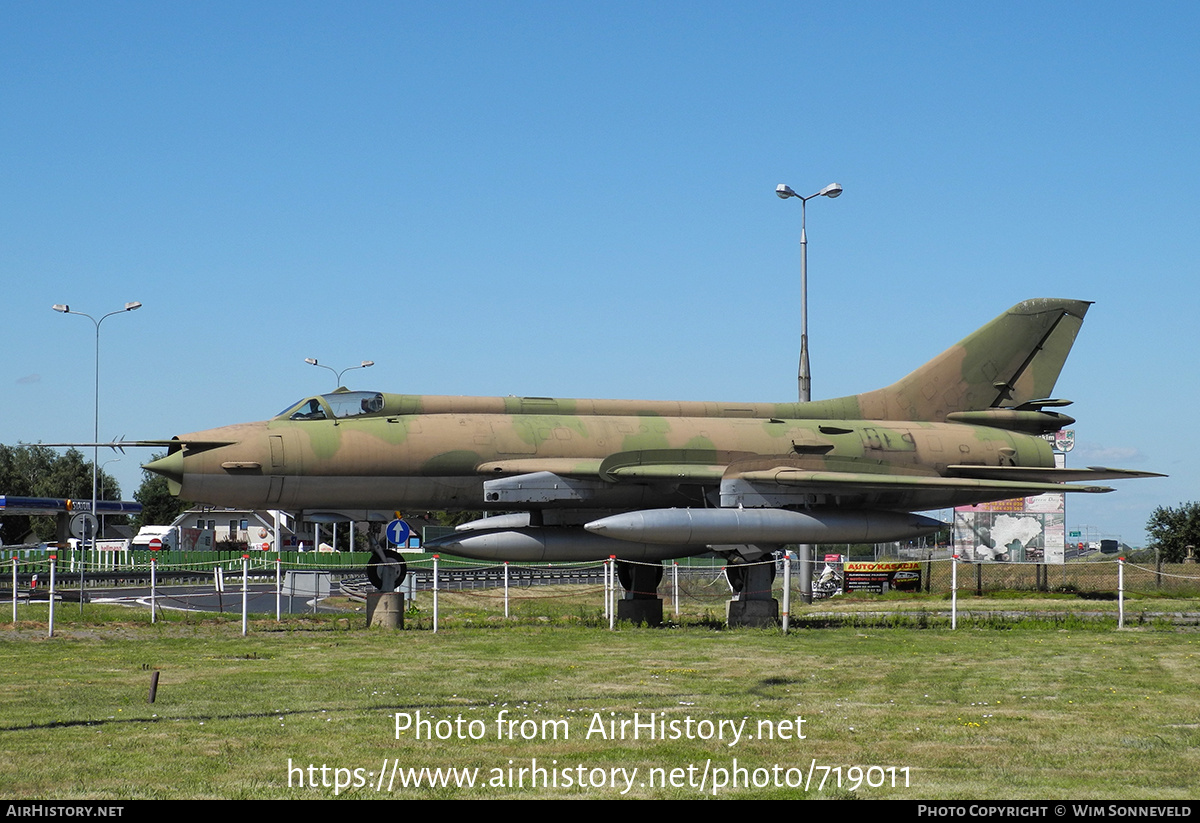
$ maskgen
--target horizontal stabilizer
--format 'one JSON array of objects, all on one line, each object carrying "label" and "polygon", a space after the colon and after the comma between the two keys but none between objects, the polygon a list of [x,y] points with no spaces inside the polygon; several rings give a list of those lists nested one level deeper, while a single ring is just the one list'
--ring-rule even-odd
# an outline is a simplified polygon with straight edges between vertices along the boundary
[{"label": "horizontal stabilizer", "polygon": [[1012,497],[1029,496],[1050,492],[1072,492],[1103,493],[1113,491],[1110,487],[1094,486],[1071,486],[1050,482],[961,477],[944,477],[933,475],[905,475],[801,470],[791,467],[781,467],[774,469],[742,472],[738,477],[751,482],[764,482],[801,487],[810,492],[837,494],[857,490],[885,491],[894,490],[922,491],[935,489],[1011,493]]},{"label": "horizontal stabilizer", "polygon": [[1071,482],[1095,480],[1124,479],[1167,476],[1159,473],[1102,467],[1075,468],[1060,468],[1006,467],[970,465],[951,465],[946,469],[956,476],[1002,480],[1045,482]]}]

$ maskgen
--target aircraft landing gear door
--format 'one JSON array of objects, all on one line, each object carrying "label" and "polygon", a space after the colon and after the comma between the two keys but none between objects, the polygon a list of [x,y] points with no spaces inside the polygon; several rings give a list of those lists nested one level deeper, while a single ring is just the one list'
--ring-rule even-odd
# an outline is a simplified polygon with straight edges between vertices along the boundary
[{"label": "aircraft landing gear door", "polygon": [[[269,436],[270,457],[269,486],[267,497],[268,505],[275,506],[288,503],[284,498],[285,474],[294,474],[299,472],[300,467],[294,437],[290,432],[285,434]],[[292,463],[289,470],[289,456]]]}]

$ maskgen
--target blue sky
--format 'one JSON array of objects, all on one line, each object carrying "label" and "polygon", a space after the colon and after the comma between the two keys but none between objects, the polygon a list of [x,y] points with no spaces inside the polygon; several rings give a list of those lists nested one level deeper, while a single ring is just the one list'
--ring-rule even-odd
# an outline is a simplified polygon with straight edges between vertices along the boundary
[{"label": "blue sky", "polygon": [[[1023,298],[1046,296],[1096,300],[1057,388],[1079,420],[1071,465],[1113,465],[1170,473],[1170,479],[1121,483],[1117,494],[1069,503],[1068,521],[1139,544],[1151,510],[1200,497],[1200,451],[1188,434],[1197,410],[1197,263],[1200,6],[1186,3],[350,3],[9,3],[0,5],[0,266],[5,287],[2,442],[91,440],[94,327],[50,310],[56,302],[97,316],[138,299],[145,308],[104,321],[101,340],[101,437],[157,438],[271,415],[303,395],[333,388],[333,375],[302,363],[307,356],[340,368],[371,358],[377,366],[347,374],[349,387],[411,393],[751,400],[793,400],[799,329],[799,204],[772,195],[781,181],[806,194],[836,180],[846,188],[841,199],[814,201],[808,227],[814,399],[885,386]],[[141,479],[134,453],[108,466],[130,495]]]}]

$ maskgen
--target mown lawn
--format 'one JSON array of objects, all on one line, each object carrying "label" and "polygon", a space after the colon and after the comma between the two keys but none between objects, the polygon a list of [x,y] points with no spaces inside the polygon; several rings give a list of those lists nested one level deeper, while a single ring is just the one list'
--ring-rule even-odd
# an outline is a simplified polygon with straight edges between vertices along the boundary
[{"label": "mown lawn", "polygon": [[[88,606],[86,622],[72,624],[72,608],[61,610],[56,637],[47,639],[36,607],[23,608],[21,623],[0,624],[0,793],[11,798],[181,798],[518,797],[850,797],[913,799],[1099,798],[1195,798],[1200,762],[1200,633],[1155,621],[1118,632],[1111,617],[1049,615],[968,619],[955,631],[910,613],[902,620],[860,615],[783,635],[776,630],[726,630],[704,621],[676,628],[603,628],[585,607],[565,607],[556,619],[452,621],[439,630],[367,631],[360,617],[255,621],[244,639],[237,619],[174,619],[151,626],[121,610]],[[400,787],[409,769],[462,769],[442,787]],[[146,701],[153,671],[161,675],[155,704]],[[467,774],[474,787],[453,785]]]}]

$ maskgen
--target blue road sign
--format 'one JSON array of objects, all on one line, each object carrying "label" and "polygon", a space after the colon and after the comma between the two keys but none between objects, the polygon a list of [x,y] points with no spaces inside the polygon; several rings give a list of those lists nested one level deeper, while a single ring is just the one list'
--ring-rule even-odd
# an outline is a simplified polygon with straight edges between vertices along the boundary
[{"label": "blue road sign", "polygon": [[411,529],[407,523],[399,518],[390,522],[386,529],[386,534],[388,541],[394,545],[402,545],[406,543],[411,533]]}]

